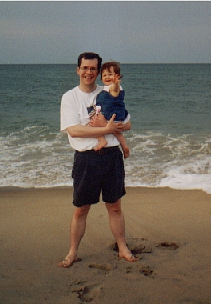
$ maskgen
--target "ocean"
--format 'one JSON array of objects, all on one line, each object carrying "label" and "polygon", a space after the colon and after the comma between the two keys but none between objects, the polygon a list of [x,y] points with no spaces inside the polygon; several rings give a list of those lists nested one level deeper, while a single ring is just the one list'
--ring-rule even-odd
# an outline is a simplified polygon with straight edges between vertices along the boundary
[{"label": "ocean", "polygon": [[[121,64],[121,71],[123,77],[121,83],[125,91],[125,105],[131,116],[132,129],[125,134],[130,150],[130,157],[125,160],[126,186],[170,187],[177,189],[201,189],[211,194],[211,64]],[[78,84],[78,77],[76,73],[76,65],[56,65],[0,65],[0,102],[1,106],[0,119],[0,156],[0,186],[37,187],[45,187],[68,186],[72,185],[71,172],[72,168],[74,151],[70,148],[67,135],[60,133],[60,105],[62,94]],[[96,83],[101,84],[100,77]]]}]

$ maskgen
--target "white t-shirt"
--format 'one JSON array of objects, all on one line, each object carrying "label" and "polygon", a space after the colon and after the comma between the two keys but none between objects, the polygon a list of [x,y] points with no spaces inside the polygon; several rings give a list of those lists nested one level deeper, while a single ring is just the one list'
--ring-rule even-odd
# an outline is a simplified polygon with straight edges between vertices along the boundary
[{"label": "white t-shirt", "polygon": [[[106,86],[106,84],[103,88],[103,90],[107,91],[108,93],[110,89],[110,87],[111,85]],[[120,90],[123,90],[122,86],[120,86]]]},{"label": "white t-shirt", "polygon": [[[68,91],[62,96],[61,105],[61,132],[67,132],[66,129],[71,126],[78,125],[87,125],[90,120],[87,108],[93,106],[96,102],[96,96],[100,93],[104,86],[99,86],[97,85],[96,89],[90,93],[86,93],[80,90],[78,86]],[[91,150],[96,146],[98,142],[97,138],[72,138],[68,132],[68,137],[71,147],[76,150],[80,151]],[[109,134],[104,136],[108,142],[107,146],[118,146],[119,142],[113,134]],[[125,121],[126,123],[130,119],[129,114]]]}]

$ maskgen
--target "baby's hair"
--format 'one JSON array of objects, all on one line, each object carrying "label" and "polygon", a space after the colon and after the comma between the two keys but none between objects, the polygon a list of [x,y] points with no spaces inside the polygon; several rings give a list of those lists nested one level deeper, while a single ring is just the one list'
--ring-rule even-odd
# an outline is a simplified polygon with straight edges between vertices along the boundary
[{"label": "baby's hair", "polygon": [[121,79],[124,76],[120,74],[120,63],[115,61],[109,61],[111,62],[106,62],[102,65],[101,70],[101,80],[102,78],[102,73],[105,69],[106,70],[110,71],[110,68],[113,67],[114,73],[120,76]]}]

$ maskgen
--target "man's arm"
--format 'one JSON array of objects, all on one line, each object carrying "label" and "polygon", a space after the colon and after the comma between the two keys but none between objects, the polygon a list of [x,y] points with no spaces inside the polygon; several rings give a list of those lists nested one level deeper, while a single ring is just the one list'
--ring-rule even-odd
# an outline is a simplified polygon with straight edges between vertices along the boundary
[{"label": "man's arm", "polygon": [[101,127],[93,127],[88,125],[84,126],[85,125],[79,125],[71,126],[66,129],[68,133],[69,133],[71,137],[86,138],[97,138],[104,135],[109,134],[121,133],[124,129],[124,125],[120,122],[117,122],[119,123],[114,122],[115,114],[113,114],[111,119],[105,124]]},{"label": "man's arm", "polygon": [[[97,114],[99,115],[94,115],[92,119],[89,124],[90,126],[95,127],[99,127],[99,126],[103,127],[107,125],[107,122],[105,118],[102,114]],[[122,128],[116,131],[115,133],[121,133],[122,131],[126,131],[131,129],[131,124],[130,120],[129,121],[126,117],[126,122],[122,124]],[[130,117],[128,118],[130,119]]]},{"label": "man's arm", "polygon": [[127,131],[131,129],[131,123],[129,120],[127,123],[123,123],[123,130],[121,131]]}]

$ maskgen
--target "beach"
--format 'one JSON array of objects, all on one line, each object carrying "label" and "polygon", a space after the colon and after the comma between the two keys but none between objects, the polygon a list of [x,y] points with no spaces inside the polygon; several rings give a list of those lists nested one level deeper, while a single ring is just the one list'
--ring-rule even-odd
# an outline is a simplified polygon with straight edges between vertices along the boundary
[{"label": "beach", "polygon": [[210,257],[211,247],[211,195],[199,190],[176,190],[168,188],[127,187],[127,193],[121,201],[126,223],[126,236],[127,244],[139,258],[138,262],[130,263],[118,258],[114,239],[109,228],[107,212],[102,202],[92,207],[87,220],[86,234],[82,240],[78,256],[83,260],[66,269],[58,267],[57,263],[65,257],[69,249],[69,225],[73,210],[72,201],[72,187],[36,188],[30,188],[0,187],[0,194],[0,233],[1,271],[0,282],[1,288],[0,303],[4,304],[25,303],[71,303],[76,304],[90,302],[97,304],[184,304],[196,303],[211,304],[211,261]]}]

